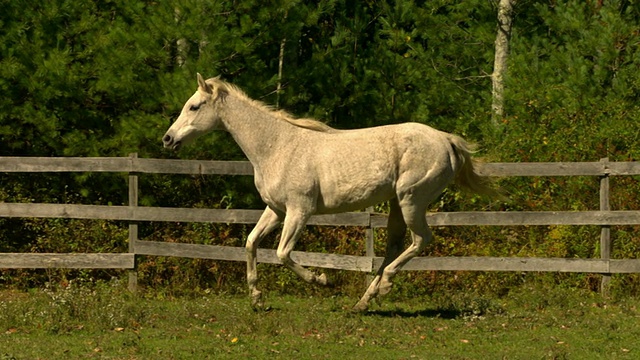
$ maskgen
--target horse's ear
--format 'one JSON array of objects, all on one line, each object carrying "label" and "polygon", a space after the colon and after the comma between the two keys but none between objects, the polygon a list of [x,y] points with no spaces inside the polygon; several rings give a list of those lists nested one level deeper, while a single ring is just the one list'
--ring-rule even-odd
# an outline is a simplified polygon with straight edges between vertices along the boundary
[{"label": "horse's ear", "polygon": [[200,73],[197,73],[197,79],[199,87],[199,90],[206,93],[211,94],[213,93],[213,89],[212,89],[211,85],[207,84],[203,77],[202,77]]},{"label": "horse's ear", "polygon": [[224,102],[229,93],[228,88],[224,85],[221,84],[220,86],[216,87],[216,97],[215,101],[219,101]]}]

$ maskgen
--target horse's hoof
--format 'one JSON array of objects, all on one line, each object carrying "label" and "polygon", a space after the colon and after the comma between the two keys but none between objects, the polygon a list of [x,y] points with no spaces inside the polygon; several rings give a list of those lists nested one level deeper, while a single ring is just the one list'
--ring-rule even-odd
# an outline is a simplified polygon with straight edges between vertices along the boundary
[{"label": "horse's hoof", "polygon": [[368,310],[368,305],[366,302],[360,301],[351,309],[352,312],[357,313],[362,313]]},{"label": "horse's hoof", "polygon": [[267,313],[273,310],[274,309],[270,306],[265,306],[264,303],[262,303],[258,305],[260,306],[253,306],[252,308],[254,313]]},{"label": "horse's hoof", "polygon": [[393,284],[391,282],[383,280],[381,280],[378,290],[378,294],[381,296],[388,294],[391,290]]},{"label": "horse's hoof", "polygon": [[251,295],[251,307],[252,307],[254,311],[263,310],[264,308],[264,303],[262,299],[261,292],[257,291]]},{"label": "horse's hoof", "polygon": [[325,273],[322,273],[322,274],[316,277],[316,282],[321,285],[328,286],[332,286],[333,284],[327,277]]}]

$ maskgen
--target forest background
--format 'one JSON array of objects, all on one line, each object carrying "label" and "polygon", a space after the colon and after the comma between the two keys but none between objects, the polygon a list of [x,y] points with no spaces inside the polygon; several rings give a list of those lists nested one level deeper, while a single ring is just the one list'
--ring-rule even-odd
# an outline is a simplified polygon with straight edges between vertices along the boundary
[{"label": "forest background", "polygon": [[[145,158],[240,160],[245,158],[227,133],[212,133],[176,154],[163,149],[159,140],[195,88],[196,71],[208,77],[219,76],[245,90],[250,96],[299,116],[312,117],[342,129],[415,121],[463,136],[481,145],[479,155],[487,161],[507,162],[633,160],[640,158],[640,3],[634,0],[519,0],[514,7],[502,118],[491,120],[491,84],[497,28],[497,2],[488,0],[450,1],[299,0],[185,1],[2,1],[0,24],[0,156],[126,156],[134,152]],[[455,227],[435,229],[436,243],[427,250],[427,255],[578,257],[599,257],[599,226],[522,226],[518,227]],[[126,252],[126,224],[103,221],[1,218],[0,223],[0,252]],[[504,178],[498,183],[509,193],[510,203],[483,199],[448,189],[432,207],[433,211],[480,210],[598,210],[598,178]],[[99,204],[127,204],[125,174],[0,174],[0,201]],[[263,208],[250,177],[224,177],[144,175],[140,178],[141,205],[170,207]],[[244,264],[197,260],[148,257],[139,261],[140,284],[173,292],[208,290],[232,292],[244,289]],[[403,273],[403,291],[417,294],[450,289],[505,292],[526,282],[597,290],[600,277],[590,274],[551,274],[440,272]],[[249,227],[218,224],[142,223],[141,239],[241,246]],[[0,285],[25,288],[76,279],[92,280],[123,275],[116,270],[1,270]],[[363,229],[309,227],[298,249],[355,254],[364,253]],[[283,291],[360,291],[362,274],[333,272],[338,288],[331,290],[310,289],[287,270],[264,264],[260,276],[272,278],[271,289]],[[612,210],[640,209],[638,178],[612,178]],[[614,258],[639,258],[640,242],[637,227],[621,226],[613,228]],[[639,295],[640,280],[636,274],[613,277],[612,290],[620,295]],[[376,236],[376,253],[383,254],[385,234],[381,229]]]}]

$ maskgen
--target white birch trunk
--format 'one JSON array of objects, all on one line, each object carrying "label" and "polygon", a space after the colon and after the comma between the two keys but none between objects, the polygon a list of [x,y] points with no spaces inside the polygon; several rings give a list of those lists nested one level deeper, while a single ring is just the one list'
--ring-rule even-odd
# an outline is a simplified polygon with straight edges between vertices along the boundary
[{"label": "white birch trunk", "polygon": [[[189,50],[189,44],[187,38],[179,38],[176,42],[176,62],[179,67],[183,67],[185,65],[187,58],[187,54]],[[180,22],[181,14],[179,9],[175,7],[174,14],[174,18],[176,23]]]},{"label": "white birch trunk", "polygon": [[278,71],[278,77],[276,91],[276,108],[280,109],[280,98],[282,86],[283,72],[284,54],[286,42],[286,38],[283,38],[280,44],[279,58]]},{"label": "white birch trunk", "polygon": [[[280,44],[279,54],[278,69],[278,75],[276,89],[276,108],[279,109],[280,107],[280,99],[282,86],[283,72],[284,57],[286,42],[286,37],[283,38]],[[284,15],[283,21],[286,21],[288,14],[287,10]]]},{"label": "white birch trunk", "polygon": [[500,126],[502,120],[504,116],[504,78],[507,68],[507,62],[509,50],[509,41],[511,33],[512,25],[513,6],[517,0],[499,0],[498,7],[498,29],[495,44],[495,51],[494,68],[492,76],[492,121],[495,126]]}]

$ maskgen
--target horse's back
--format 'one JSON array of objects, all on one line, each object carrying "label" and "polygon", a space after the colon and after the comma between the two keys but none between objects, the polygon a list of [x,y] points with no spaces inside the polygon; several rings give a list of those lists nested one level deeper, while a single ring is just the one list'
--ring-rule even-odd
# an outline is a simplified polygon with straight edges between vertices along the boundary
[{"label": "horse's back", "polygon": [[358,209],[387,200],[397,195],[398,191],[409,188],[431,176],[448,183],[452,176],[450,158],[451,146],[445,133],[422,124],[414,123],[406,123],[362,129],[338,131],[331,133],[320,134],[316,141],[309,140],[308,153],[303,157],[299,157],[300,161],[309,161],[304,168],[314,170],[312,176],[316,176],[318,189],[318,212],[336,212]]}]

